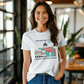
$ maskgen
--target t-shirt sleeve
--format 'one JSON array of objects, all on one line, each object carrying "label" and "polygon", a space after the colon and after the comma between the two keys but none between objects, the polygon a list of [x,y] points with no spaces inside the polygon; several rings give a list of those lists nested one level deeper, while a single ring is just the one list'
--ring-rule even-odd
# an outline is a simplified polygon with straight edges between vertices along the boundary
[{"label": "t-shirt sleeve", "polygon": [[60,29],[58,37],[59,40],[58,41],[58,47],[61,47],[66,45],[65,39],[64,38],[63,33]]},{"label": "t-shirt sleeve", "polygon": [[24,50],[30,50],[30,47],[28,43],[28,39],[26,35],[25,36],[25,32],[22,37],[22,42],[21,49]]}]

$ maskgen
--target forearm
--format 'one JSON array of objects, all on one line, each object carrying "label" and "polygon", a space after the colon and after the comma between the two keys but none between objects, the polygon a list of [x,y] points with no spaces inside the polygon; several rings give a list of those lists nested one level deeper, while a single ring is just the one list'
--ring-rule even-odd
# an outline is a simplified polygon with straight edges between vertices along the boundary
[{"label": "forearm", "polygon": [[27,72],[28,70],[26,65],[24,63],[23,65],[23,70],[22,74],[23,80],[23,84],[27,84]]},{"label": "forearm", "polygon": [[60,59],[60,73],[63,74],[66,66],[66,58],[62,58],[64,59]]},{"label": "forearm", "polygon": [[63,74],[66,66],[66,57],[65,46],[58,48],[59,49],[60,61],[60,73]]},{"label": "forearm", "polygon": [[60,70],[59,74],[58,74],[54,77],[56,80],[60,80],[63,76],[64,71],[65,69],[66,63],[66,59],[61,59],[60,62]]}]

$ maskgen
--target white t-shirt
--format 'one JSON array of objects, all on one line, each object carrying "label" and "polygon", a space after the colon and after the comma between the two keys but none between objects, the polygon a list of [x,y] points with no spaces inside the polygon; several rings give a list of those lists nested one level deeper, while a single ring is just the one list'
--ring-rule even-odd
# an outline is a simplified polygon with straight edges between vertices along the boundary
[{"label": "white t-shirt", "polygon": [[30,50],[31,54],[31,63],[29,67],[29,71],[27,73],[27,81],[29,81],[34,77],[35,77],[36,74],[42,73],[46,73],[52,75],[50,76],[54,76],[59,73],[59,67],[58,52],[58,47],[61,47],[66,45],[63,35],[62,31],[61,30],[59,31],[58,40],[58,46],[53,46],[53,44],[50,40],[50,33],[48,28],[47,31],[40,33],[42,32],[37,32],[36,29],[34,29],[30,31],[24,33],[22,39],[22,45],[21,49],[26,50]]}]

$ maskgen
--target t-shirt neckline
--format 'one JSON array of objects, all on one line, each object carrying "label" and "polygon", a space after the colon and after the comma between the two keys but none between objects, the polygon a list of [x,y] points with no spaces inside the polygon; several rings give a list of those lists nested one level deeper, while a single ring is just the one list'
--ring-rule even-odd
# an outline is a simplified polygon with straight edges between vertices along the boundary
[{"label": "t-shirt neckline", "polygon": [[36,33],[40,34],[44,34],[48,32],[49,30],[50,29],[45,30],[47,31],[41,32],[36,31],[36,28],[34,29]]}]

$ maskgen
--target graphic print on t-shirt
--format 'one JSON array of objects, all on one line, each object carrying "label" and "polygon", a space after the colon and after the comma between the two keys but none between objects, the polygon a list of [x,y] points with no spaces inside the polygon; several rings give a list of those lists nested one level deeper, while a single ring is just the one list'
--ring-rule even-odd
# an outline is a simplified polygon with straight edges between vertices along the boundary
[{"label": "graphic print on t-shirt", "polygon": [[[55,59],[56,57],[56,48],[52,47],[48,47],[48,43],[50,43],[50,42],[49,40],[47,44],[45,40],[44,39],[45,43],[44,41],[43,46],[42,48],[37,48],[39,49],[35,50],[35,56],[36,60],[47,59]],[[42,41],[42,40],[41,39],[41,41]]]}]

